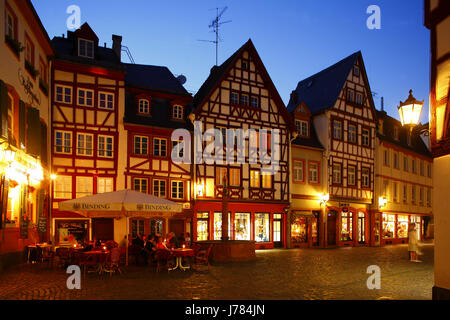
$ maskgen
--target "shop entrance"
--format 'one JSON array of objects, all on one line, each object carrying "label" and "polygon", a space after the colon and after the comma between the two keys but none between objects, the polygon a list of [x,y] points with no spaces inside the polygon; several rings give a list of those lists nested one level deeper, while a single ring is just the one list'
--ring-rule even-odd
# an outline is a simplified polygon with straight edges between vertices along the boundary
[{"label": "shop entrance", "polygon": [[337,212],[333,210],[328,211],[327,222],[327,244],[330,246],[336,245],[336,220]]},{"label": "shop entrance", "polygon": [[282,231],[282,215],[280,214],[274,214],[273,217],[273,237],[274,247],[279,248],[283,246],[282,239],[283,238]]},{"label": "shop entrance", "polygon": [[92,220],[93,231],[92,233],[95,240],[105,241],[114,240],[114,220],[111,218],[96,218]]},{"label": "shop entrance", "polygon": [[169,220],[169,232],[174,232],[176,237],[178,237],[183,233],[184,235],[184,220]]},{"label": "shop entrance", "polygon": [[366,242],[366,222],[365,213],[363,212],[359,212],[358,215],[358,243],[361,244],[365,244]]}]

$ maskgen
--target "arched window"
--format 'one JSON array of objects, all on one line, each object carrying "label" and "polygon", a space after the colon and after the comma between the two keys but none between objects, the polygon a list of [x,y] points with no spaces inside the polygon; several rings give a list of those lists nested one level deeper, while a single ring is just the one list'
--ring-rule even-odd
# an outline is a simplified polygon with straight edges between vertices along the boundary
[{"label": "arched window", "polygon": [[139,113],[144,114],[149,114],[150,112],[150,104],[149,100],[145,99],[139,99],[138,105],[139,107]]}]

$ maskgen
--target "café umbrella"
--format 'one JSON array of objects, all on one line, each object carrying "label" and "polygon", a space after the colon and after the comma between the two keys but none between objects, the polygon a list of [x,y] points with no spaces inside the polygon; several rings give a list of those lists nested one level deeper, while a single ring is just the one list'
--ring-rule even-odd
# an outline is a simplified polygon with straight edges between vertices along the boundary
[{"label": "caf\u00e9 umbrella", "polygon": [[[76,212],[89,218],[107,218],[126,217],[127,240],[128,240],[129,220],[130,217],[150,218],[156,216],[167,215],[182,212],[182,205],[166,199],[162,199],[155,196],[130,190],[121,190],[113,192],[103,193],[65,201],[59,202],[58,207],[59,210]],[[128,245],[126,251],[126,262],[128,266]]]}]

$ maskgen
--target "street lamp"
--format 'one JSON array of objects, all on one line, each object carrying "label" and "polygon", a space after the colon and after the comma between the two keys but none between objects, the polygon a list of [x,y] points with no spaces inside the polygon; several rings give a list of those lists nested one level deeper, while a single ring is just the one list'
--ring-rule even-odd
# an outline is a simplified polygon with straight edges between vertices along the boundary
[{"label": "street lamp", "polygon": [[387,203],[387,201],[386,197],[379,197],[378,201],[380,209],[381,208],[383,208]]},{"label": "street lamp", "polygon": [[319,196],[320,205],[326,205],[326,204],[329,200],[329,196],[330,198],[329,194],[327,194],[323,193],[323,194]]},{"label": "street lamp", "polygon": [[420,101],[416,100],[412,94],[413,90],[410,90],[408,98],[403,102],[400,101],[400,105],[398,107],[398,111],[400,116],[401,122],[403,127],[409,127],[411,131],[418,125],[422,110],[423,105],[425,100]]}]

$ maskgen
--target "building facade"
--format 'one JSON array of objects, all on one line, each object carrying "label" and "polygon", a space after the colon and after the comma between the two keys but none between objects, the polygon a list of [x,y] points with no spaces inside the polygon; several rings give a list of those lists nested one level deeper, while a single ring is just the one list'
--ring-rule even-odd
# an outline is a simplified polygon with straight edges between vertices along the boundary
[{"label": "building facade", "polygon": [[[54,178],[52,185],[53,192],[52,217],[52,234],[55,244],[64,245],[76,240],[80,241],[89,239],[108,240],[124,237],[126,219],[88,219],[76,213],[58,210],[58,202],[94,194],[124,189],[125,181],[123,174],[127,154],[118,150],[126,150],[127,137],[124,130],[123,117],[125,109],[125,91],[124,82],[125,72],[120,60],[121,48],[121,36],[113,36],[113,49],[99,46],[99,39],[86,22],[76,31],[67,33],[67,37],[55,37],[52,41],[56,54],[52,72],[52,84],[53,90],[51,108],[52,123],[51,128],[51,153]],[[121,229],[123,234],[117,234]]]},{"label": "building facade", "polygon": [[[227,149],[235,163],[214,161],[206,155],[202,160],[194,159],[194,231],[193,240],[221,240],[222,216],[222,200],[224,177],[226,177],[229,194],[228,208],[230,212],[228,222],[229,238],[235,240],[246,240],[255,241],[257,248],[286,247],[287,231],[287,214],[289,202],[289,141],[293,127],[290,117],[251,40],[245,44],[220,66],[213,67],[208,78],[194,97],[194,111],[191,120],[201,122],[198,129],[206,135],[198,141],[194,139],[194,158],[198,155],[198,149],[208,151],[212,146],[219,159],[226,160]],[[255,130],[255,134],[237,134],[239,138],[245,137],[244,149],[224,148],[221,144],[214,146],[215,141],[228,141],[234,143],[231,133],[227,129]],[[265,165],[258,161],[249,161],[260,156],[265,157],[270,155],[279,158],[276,166]],[[271,149],[274,139],[278,139],[279,150]],[[221,134],[208,133],[208,129],[218,129]],[[267,152],[263,155],[262,146],[266,147]],[[279,135],[275,135],[275,130],[279,130]]]},{"label": "building facade", "polygon": [[192,218],[191,163],[175,163],[171,154],[176,153],[182,158],[190,151],[191,136],[185,136],[173,142],[172,135],[176,129],[183,129],[191,133],[192,127],[187,117],[192,107],[192,97],[185,89],[179,81],[166,67],[126,64],[126,78],[125,128],[127,135],[127,154],[126,167],[124,172],[126,189],[131,189],[174,201],[183,205],[183,213],[171,214],[164,212],[158,213],[150,219],[136,218],[131,219],[129,232],[133,238],[140,234],[166,234],[173,231],[178,236],[188,233],[192,234]]},{"label": "building facade", "polygon": [[311,112],[314,125],[320,142],[323,146],[326,160],[324,168],[326,180],[326,188],[329,200],[321,217],[323,222],[323,243],[324,247],[335,246],[357,246],[369,244],[369,211],[374,195],[374,168],[376,124],[374,104],[361,52],[357,52],[332,66],[300,82],[292,94],[287,108],[291,110],[301,103],[305,104]]},{"label": "building facade", "polygon": [[26,0],[1,0],[0,11],[3,18],[0,27],[0,59],[1,63],[0,82],[0,111],[1,115],[0,158],[0,172],[1,176],[0,191],[0,268],[22,261],[22,252],[28,244],[38,241],[48,241],[49,191],[49,159],[47,134],[49,123],[49,99],[51,92],[49,85],[51,78],[49,71],[53,50],[48,36],[30,1]]},{"label": "building facade", "polygon": [[326,183],[327,179],[324,172],[324,149],[317,136],[312,120],[312,115],[306,104],[301,103],[296,106],[293,103],[291,114],[295,123],[297,136],[290,144],[291,150],[290,173],[291,186],[290,191],[290,204],[288,232],[289,232],[288,243],[290,248],[316,247],[322,246],[320,234],[324,232],[321,228],[322,222],[322,211],[323,207],[321,200],[326,192]]},{"label": "building facade", "polygon": [[399,121],[389,116],[383,111],[377,111],[378,130],[377,131],[375,165],[375,190],[374,205],[371,214],[371,228],[375,231],[372,235],[371,243],[376,246],[378,245],[404,243],[408,243],[408,229],[410,223],[415,223],[419,231],[419,241],[433,236],[432,202],[433,184],[432,186],[433,163],[430,151],[420,135],[408,128],[403,128]]}]

